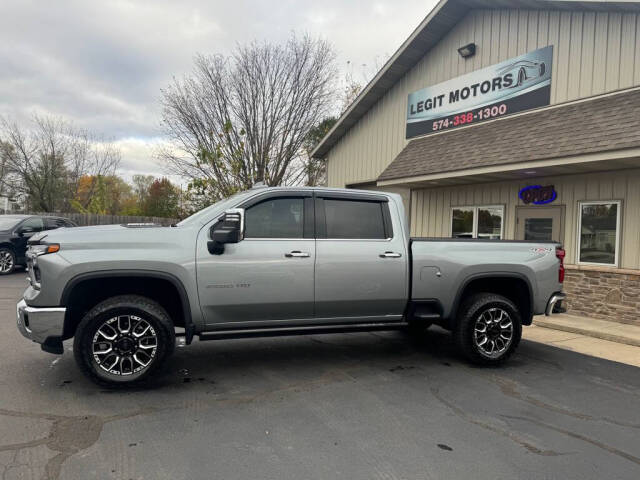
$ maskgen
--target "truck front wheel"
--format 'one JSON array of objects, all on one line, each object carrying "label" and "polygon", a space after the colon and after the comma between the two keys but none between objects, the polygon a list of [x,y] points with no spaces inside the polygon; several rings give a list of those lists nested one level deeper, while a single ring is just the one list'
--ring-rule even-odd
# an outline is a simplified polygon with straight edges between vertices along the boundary
[{"label": "truck front wheel", "polygon": [[98,304],[85,315],[77,329],[74,340],[74,354],[77,364],[86,376],[96,383],[105,386],[127,385],[141,381],[159,369],[175,348],[175,331],[169,315],[159,304],[145,297],[134,295],[123,295],[108,299]]},{"label": "truck front wheel", "polygon": [[472,296],[465,301],[460,310],[457,326],[454,334],[457,346],[464,355],[473,363],[489,365],[503,363],[512,355],[520,342],[522,330],[521,316],[515,304],[507,298],[500,295],[489,293],[480,293]]}]

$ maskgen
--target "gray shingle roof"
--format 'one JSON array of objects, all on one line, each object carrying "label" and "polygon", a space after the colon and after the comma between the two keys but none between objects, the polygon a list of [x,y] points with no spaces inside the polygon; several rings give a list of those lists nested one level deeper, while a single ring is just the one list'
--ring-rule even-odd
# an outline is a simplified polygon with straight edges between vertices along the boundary
[{"label": "gray shingle roof", "polygon": [[413,140],[407,145],[379,177],[379,181],[457,171],[473,168],[509,164],[640,147],[640,88],[611,95],[603,96],[588,100],[559,106],[555,108],[535,110],[524,114],[439,134],[435,134]]}]

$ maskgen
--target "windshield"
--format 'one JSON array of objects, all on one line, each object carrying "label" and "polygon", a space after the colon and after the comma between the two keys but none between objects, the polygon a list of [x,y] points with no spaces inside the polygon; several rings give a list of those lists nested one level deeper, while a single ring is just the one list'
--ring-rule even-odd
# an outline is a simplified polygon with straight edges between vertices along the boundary
[{"label": "windshield", "polygon": [[4,217],[0,216],[0,230],[9,230],[16,226],[22,219],[23,218],[11,217]]},{"label": "windshield", "polygon": [[219,215],[227,209],[231,208],[235,205],[244,197],[250,194],[250,191],[246,191],[234,195],[228,198],[222,200],[212,205],[201,210],[177,223],[176,226],[184,226],[197,223],[204,224],[216,216]]}]

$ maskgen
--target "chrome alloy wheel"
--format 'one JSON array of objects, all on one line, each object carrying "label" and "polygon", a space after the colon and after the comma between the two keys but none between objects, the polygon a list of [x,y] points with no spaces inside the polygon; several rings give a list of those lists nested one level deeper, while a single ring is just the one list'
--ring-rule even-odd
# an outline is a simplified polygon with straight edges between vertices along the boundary
[{"label": "chrome alloy wheel", "polygon": [[11,272],[14,266],[14,261],[13,256],[10,251],[5,250],[0,252],[0,273],[7,273]]},{"label": "chrome alloy wheel", "polygon": [[157,352],[158,342],[156,332],[149,322],[139,317],[132,315],[121,315],[107,320],[97,329],[92,341],[92,351],[95,362],[101,369],[111,374],[120,376],[131,375],[142,371],[151,364]]},{"label": "chrome alloy wheel", "polygon": [[491,358],[497,358],[503,355],[508,349],[512,342],[514,333],[513,323],[508,313],[504,310],[500,308],[490,308],[485,310],[477,317],[474,328],[474,342],[479,352],[484,356]]}]

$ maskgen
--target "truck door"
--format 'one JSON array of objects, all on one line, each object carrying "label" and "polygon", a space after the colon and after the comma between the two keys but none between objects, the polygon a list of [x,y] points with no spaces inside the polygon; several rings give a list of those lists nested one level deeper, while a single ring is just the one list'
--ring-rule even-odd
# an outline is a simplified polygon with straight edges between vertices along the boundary
[{"label": "truck door", "polygon": [[407,302],[408,271],[407,240],[400,224],[398,212],[389,212],[395,205],[389,203],[387,196],[359,194],[333,194],[316,192],[316,246],[315,301],[316,321],[326,318],[339,318],[357,323],[364,321],[392,321],[401,319]]},{"label": "truck door", "polygon": [[207,249],[212,223],[201,230],[197,241],[197,277],[199,297],[206,324],[224,328],[236,328],[250,326],[266,326],[269,321],[275,324],[279,321],[293,319],[312,320],[314,304],[314,272],[315,252],[313,198],[311,192],[289,193],[273,192],[249,201],[242,206],[245,210],[245,226],[244,239],[235,244],[227,244],[222,255],[212,255]]}]

